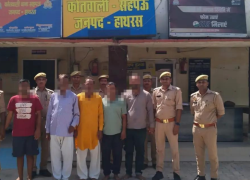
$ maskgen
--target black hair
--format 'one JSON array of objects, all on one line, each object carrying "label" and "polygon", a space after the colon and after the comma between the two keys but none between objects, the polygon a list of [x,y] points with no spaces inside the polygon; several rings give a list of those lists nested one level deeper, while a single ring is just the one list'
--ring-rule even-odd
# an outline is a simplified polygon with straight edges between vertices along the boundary
[{"label": "black hair", "polygon": [[107,85],[107,86],[114,85],[116,87],[115,83],[113,82],[109,82]]},{"label": "black hair", "polygon": [[26,83],[30,84],[30,81],[27,79],[20,79],[19,81],[19,85],[20,84],[24,82],[28,82]]}]

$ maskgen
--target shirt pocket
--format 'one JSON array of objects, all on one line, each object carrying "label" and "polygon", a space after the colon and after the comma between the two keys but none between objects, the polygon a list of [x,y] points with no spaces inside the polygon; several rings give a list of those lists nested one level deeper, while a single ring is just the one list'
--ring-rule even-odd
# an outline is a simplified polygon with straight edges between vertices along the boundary
[{"label": "shirt pocket", "polygon": [[215,108],[213,101],[206,100],[205,102],[204,100],[204,107],[206,110],[210,110]]},{"label": "shirt pocket", "polygon": [[157,105],[163,104],[161,103],[164,102],[164,98],[163,94],[159,94],[161,93],[157,94],[156,95],[156,101]]},{"label": "shirt pocket", "polygon": [[175,105],[175,97],[172,95],[170,94],[165,97],[165,101],[166,105],[171,106]]}]

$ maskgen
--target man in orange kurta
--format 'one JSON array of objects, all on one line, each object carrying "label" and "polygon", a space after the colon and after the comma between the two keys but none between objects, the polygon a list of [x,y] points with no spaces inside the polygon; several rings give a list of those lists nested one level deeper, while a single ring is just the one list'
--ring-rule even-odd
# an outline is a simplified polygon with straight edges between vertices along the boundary
[{"label": "man in orange kurta", "polygon": [[[103,125],[103,110],[102,99],[100,95],[96,93],[93,93],[94,80],[88,76],[85,81],[85,92],[78,94],[78,99],[80,115],[79,124],[76,131],[77,131],[76,136],[75,143],[77,151],[77,174],[81,180],[85,180],[89,178],[93,180],[98,180],[100,173],[100,145],[99,141],[102,137]],[[91,160],[89,172],[86,163],[86,158],[89,150],[90,152]]]}]

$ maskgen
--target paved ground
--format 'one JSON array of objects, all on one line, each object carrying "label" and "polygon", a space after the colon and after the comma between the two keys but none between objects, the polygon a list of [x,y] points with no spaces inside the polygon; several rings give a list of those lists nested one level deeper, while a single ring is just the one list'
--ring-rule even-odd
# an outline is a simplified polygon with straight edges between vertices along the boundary
[{"label": "paved ground", "polygon": [[[250,178],[250,163],[248,162],[221,162],[220,165],[220,180],[249,180]],[[194,162],[182,162],[181,165],[181,172],[182,180],[193,180],[196,175],[196,163]],[[3,169],[0,174],[1,180],[15,180],[17,176],[17,171],[13,169]],[[171,163],[165,163],[164,176],[165,176],[164,180],[173,180],[171,169]],[[149,180],[151,179],[155,172],[155,170],[151,168],[149,168],[144,171],[144,176]],[[74,167],[70,180],[78,180],[78,178],[76,174],[76,170]],[[46,178],[38,177],[34,179],[37,180],[53,180],[53,178]],[[121,174],[124,174],[125,171],[124,164],[122,166]],[[206,172],[209,173],[209,163],[207,163],[206,170],[207,168]],[[207,175],[207,180],[209,180],[211,176]],[[102,175],[101,174],[100,179],[104,176]],[[135,178],[131,178],[131,180],[135,180]]]}]

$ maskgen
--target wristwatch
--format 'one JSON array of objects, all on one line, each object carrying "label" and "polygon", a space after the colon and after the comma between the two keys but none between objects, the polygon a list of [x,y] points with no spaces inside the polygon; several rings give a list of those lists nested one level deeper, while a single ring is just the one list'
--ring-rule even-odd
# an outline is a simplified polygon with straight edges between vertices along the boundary
[{"label": "wristwatch", "polygon": [[175,121],[175,125],[181,126],[180,125],[180,123],[176,122]]}]

